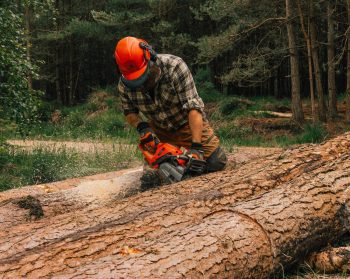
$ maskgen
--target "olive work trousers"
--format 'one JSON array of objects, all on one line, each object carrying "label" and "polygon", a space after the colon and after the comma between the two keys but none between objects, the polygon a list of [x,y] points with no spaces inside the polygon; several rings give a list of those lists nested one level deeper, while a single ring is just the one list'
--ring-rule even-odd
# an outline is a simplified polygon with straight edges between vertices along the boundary
[{"label": "olive work trousers", "polygon": [[[213,130],[209,123],[206,120],[203,124],[202,141],[204,156],[207,162],[207,172],[213,172],[223,170],[227,163],[227,158],[225,153],[220,146],[219,138],[215,135]],[[188,149],[192,148],[191,147],[192,141],[192,134],[190,129],[189,124],[186,124],[176,131],[175,132],[171,132],[161,129],[150,123],[151,126],[161,142],[167,143]]]}]

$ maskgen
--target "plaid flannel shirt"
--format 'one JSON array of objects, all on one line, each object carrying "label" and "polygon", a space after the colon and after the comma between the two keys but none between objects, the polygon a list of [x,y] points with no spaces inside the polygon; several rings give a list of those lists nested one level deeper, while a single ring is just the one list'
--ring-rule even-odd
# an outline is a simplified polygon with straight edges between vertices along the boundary
[{"label": "plaid flannel shirt", "polygon": [[205,120],[206,118],[204,111],[204,104],[202,100],[198,95],[192,75],[185,62],[179,57],[167,54],[158,54],[157,59],[155,63],[161,68],[161,77],[155,89],[153,100],[148,92],[143,92],[142,87],[132,90],[125,86],[120,79],[118,89],[121,99],[123,111],[125,115],[132,113],[137,113],[141,112],[144,116],[156,126],[167,131],[174,131],[188,123],[188,114],[190,110],[195,109],[201,112]]}]

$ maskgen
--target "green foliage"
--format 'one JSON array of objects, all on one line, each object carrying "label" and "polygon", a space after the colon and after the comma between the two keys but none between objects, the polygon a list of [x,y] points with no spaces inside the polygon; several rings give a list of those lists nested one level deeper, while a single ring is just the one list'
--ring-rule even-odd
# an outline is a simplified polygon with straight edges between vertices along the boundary
[{"label": "green foliage", "polygon": [[249,105],[243,102],[238,98],[230,98],[226,100],[221,102],[220,107],[220,111],[223,116],[231,115],[232,114],[239,115],[239,116],[243,114],[249,106]]},{"label": "green foliage", "polygon": [[21,18],[6,7],[0,7],[0,88],[0,110],[3,109],[3,116],[12,118],[17,122],[22,133],[26,133],[31,125],[35,121],[38,101],[36,92],[30,91],[28,88],[28,75],[34,75],[34,67],[27,61],[23,39],[24,37]]},{"label": "green foliage", "polygon": [[237,126],[233,124],[229,124],[225,126],[224,126],[218,130],[218,133],[221,138],[228,139],[234,139],[235,141],[239,141],[244,138],[248,135],[252,133],[252,131],[250,127],[237,127]]},{"label": "green foliage", "polygon": [[233,81],[238,83],[242,86],[251,86],[260,84],[264,81],[268,79],[273,76],[274,72],[279,66],[279,64],[274,65],[273,60],[277,57],[281,57],[286,52],[283,50],[277,49],[272,49],[268,47],[264,47],[262,48],[253,50],[247,54],[242,54],[237,57],[237,59],[232,62],[232,67],[227,73],[222,75],[221,80],[225,85]]},{"label": "green foliage", "polygon": [[308,123],[303,127],[303,131],[302,134],[297,137],[296,142],[297,143],[301,144],[302,143],[319,143],[323,142],[326,138],[327,136],[327,132],[323,126],[322,124],[318,123],[312,124]]},{"label": "green foliage", "polygon": [[241,87],[257,86],[272,77],[280,66],[286,54],[286,41],[282,37],[279,29],[269,25],[270,21],[265,19],[275,16],[270,13],[276,10],[276,3],[269,1],[259,1],[259,3],[247,1],[213,0],[207,1],[197,9],[193,10],[198,19],[211,22],[211,26],[217,26],[217,28],[213,27],[213,31],[200,37],[195,44],[199,51],[197,57],[197,61],[202,64],[211,62],[220,63],[222,71],[220,74],[220,79],[223,84],[228,84],[233,83]]},{"label": "green foliage", "polygon": [[65,31],[67,34],[89,39],[89,38],[94,39],[98,39],[103,40],[105,37],[105,29],[100,25],[94,22],[85,21],[77,19],[78,18],[73,18],[66,28]]},{"label": "green foliage", "polygon": [[217,132],[220,138],[222,145],[229,149],[236,145],[239,146],[268,146],[269,144],[264,140],[263,136],[253,132],[251,127],[236,127],[233,123],[229,123],[220,128]]},{"label": "green foliage", "polygon": [[198,62],[204,64],[208,63],[221,56],[226,52],[232,49],[233,47],[231,38],[235,36],[239,31],[239,26],[232,26],[223,32],[217,35],[204,36],[200,38],[196,44],[195,44],[199,50],[198,57]]},{"label": "green foliage", "polygon": [[242,146],[253,146],[276,147],[286,147],[297,144],[312,143],[320,143],[324,141],[327,137],[327,132],[322,125],[318,124],[306,124],[301,133],[280,135],[267,136],[264,132],[259,132],[252,129],[252,127],[238,127],[231,123],[224,123],[218,130],[217,132],[220,137],[222,144],[227,148],[231,148],[235,145]]},{"label": "green foliage", "polygon": [[64,148],[49,148],[39,147],[31,151],[27,150],[22,150],[12,146],[2,144],[0,147],[0,191],[22,186],[35,184],[46,183],[70,178],[83,176],[120,169],[126,167],[140,159],[140,156],[135,147],[127,146],[113,146],[111,150],[100,151],[95,147],[95,152],[89,153],[82,153],[76,150],[71,150]]},{"label": "green foliage", "polygon": [[211,76],[210,69],[208,68],[199,68],[196,73],[194,77],[198,93],[205,103],[214,102],[216,102],[224,98],[216,88],[211,80]]},{"label": "green foliage", "polygon": [[116,139],[127,142],[134,142],[136,139],[136,133],[133,128],[126,124],[123,114],[121,110],[118,98],[112,95],[107,91],[113,91],[112,89],[98,90],[90,96],[86,103],[72,107],[59,106],[52,102],[44,102],[39,108],[38,118],[42,121],[31,128],[30,135],[32,137],[46,139],[77,139],[81,140],[92,139],[99,140]]}]

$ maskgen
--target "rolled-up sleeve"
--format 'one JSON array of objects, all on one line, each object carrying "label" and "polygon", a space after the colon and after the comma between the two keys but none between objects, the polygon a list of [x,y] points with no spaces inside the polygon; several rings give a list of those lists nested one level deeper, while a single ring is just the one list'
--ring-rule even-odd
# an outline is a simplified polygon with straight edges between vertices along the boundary
[{"label": "rolled-up sleeve", "polygon": [[195,109],[203,113],[204,109],[204,104],[202,100],[199,96],[191,73],[188,67],[185,62],[181,59],[179,59],[179,63],[176,66],[173,72],[173,80],[174,86],[178,94],[179,98],[184,110],[189,111]]},{"label": "rolled-up sleeve", "polygon": [[125,86],[120,82],[119,81],[118,88],[119,95],[121,99],[121,101],[122,109],[125,116],[131,113],[138,113],[139,111],[137,107],[135,107],[135,106],[129,97],[125,89]]}]

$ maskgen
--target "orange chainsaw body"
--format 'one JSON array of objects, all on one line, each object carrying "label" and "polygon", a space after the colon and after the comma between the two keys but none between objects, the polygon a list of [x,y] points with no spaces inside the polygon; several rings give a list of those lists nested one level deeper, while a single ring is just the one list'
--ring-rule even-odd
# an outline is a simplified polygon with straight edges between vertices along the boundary
[{"label": "orange chainsaw body", "polygon": [[177,147],[167,143],[159,143],[156,147],[155,152],[153,153],[148,150],[147,150],[140,144],[139,143],[139,147],[146,161],[152,168],[157,169],[159,168],[158,160],[167,156],[171,156],[176,158],[178,165],[182,166],[186,166],[187,161],[181,158],[184,153],[181,149]]}]

